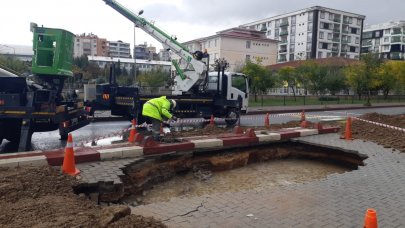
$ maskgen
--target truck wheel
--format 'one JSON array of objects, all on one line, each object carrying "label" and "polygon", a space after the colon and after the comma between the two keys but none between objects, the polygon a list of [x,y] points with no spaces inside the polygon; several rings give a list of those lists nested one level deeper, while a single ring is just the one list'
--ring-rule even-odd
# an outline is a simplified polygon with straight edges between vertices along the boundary
[{"label": "truck wheel", "polygon": [[232,126],[236,124],[239,118],[239,111],[238,113],[237,109],[229,109],[227,113],[225,121],[228,126]]}]

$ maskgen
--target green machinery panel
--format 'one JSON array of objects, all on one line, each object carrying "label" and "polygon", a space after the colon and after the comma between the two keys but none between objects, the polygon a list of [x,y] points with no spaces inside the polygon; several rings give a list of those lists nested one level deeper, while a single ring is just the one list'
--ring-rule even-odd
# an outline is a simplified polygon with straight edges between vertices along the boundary
[{"label": "green machinery panel", "polygon": [[33,33],[33,49],[34,53],[32,61],[32,73],[37,75],[44,76],[58,77],[62,76],[64,77],[73,76],[72,67],[73,55],[74,39],[75,35],[68,31],[61,29],[38,27],[35,23],[31,23],[31,30]]}]

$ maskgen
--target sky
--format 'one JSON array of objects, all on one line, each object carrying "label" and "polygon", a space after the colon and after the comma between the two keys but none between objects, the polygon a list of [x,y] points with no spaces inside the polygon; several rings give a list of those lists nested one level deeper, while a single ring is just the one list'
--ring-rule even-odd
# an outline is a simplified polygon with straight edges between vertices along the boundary
[{"label": "sky", "polygon": [[[170,35],[176,35],[179,41],[183,42],[212,35],[219,31],[266,18],[317,5],[342,10],[367,16],[364,24],[373,24],[391,21],[405,20],[405,0],[262,0],[206,0],[202,1],[192,0],[117,0],[123,5],[134,12],[144,10],[143,17],[150,21],[154,21],[155,25]],[[66,29],[74,34],[91,33],[95,34],[99,37],[114,41],[120,40],[134,44],[134,30],[133,23],[106,4],[101,0],[2,0],[0,6],[0,45],[32,45],[32,35],[29,29],[30,22],[35,22],[40,26]],[[135,34],[136,44],[149,43],[161,49],[160,43],[137,27]]]}]

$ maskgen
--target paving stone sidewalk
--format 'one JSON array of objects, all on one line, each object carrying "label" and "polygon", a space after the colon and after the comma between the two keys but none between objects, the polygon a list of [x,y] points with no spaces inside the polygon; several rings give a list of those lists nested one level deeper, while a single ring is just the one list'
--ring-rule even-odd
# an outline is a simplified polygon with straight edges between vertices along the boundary
[{"label": "paving stone sidewalk", "polygon": [[370,157],[365,160],[365,165],[356,170],[340,174],[333,174],[324,179],[304,184],[295,184],[282,187],[276,190],[263,188],[263,189],[216,194],[189,198],[175,198],[168,202],[155,203],[132,208],[133,213],[148,216],[153,216],[164,221],[169,227],[363,227],[364,215],[367,208],[373,208],[377,209],[378,222],[380,227],[405,227],[405,155],[370,142],[364,142],[360,140],[348,141],[340,140],[338,134],[327,134],[299,138],[298,141],[343,148],[357,151]]}]

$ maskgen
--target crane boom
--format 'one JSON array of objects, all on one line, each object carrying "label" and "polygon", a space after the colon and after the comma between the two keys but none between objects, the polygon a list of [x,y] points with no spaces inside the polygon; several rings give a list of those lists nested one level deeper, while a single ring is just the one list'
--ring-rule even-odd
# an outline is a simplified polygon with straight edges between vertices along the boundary
[{"label": "crane boom", "polygon": [[128,9],[116,1],[112,0],[102,0],[107,4],[125,17],[131,21],[138,27],[150,35],[158,41],[165,47],[167,47],[177,55],[184,61],[187,66],[187,69],[180,69],[179,64],[176,60],[172,60],[172,62],[175,67],[177,72],[180,77],[175,77],[175,83],[174,87],[173,94],[177,95],[188,92],[192,87],[197,86],[204,82],[207,76],[208,70],[208,66],[203,62],[194,58],[193,56],[187,48],[176,40],[175,38],[167,34],[150,22],[136,14],[132,12]]}]

